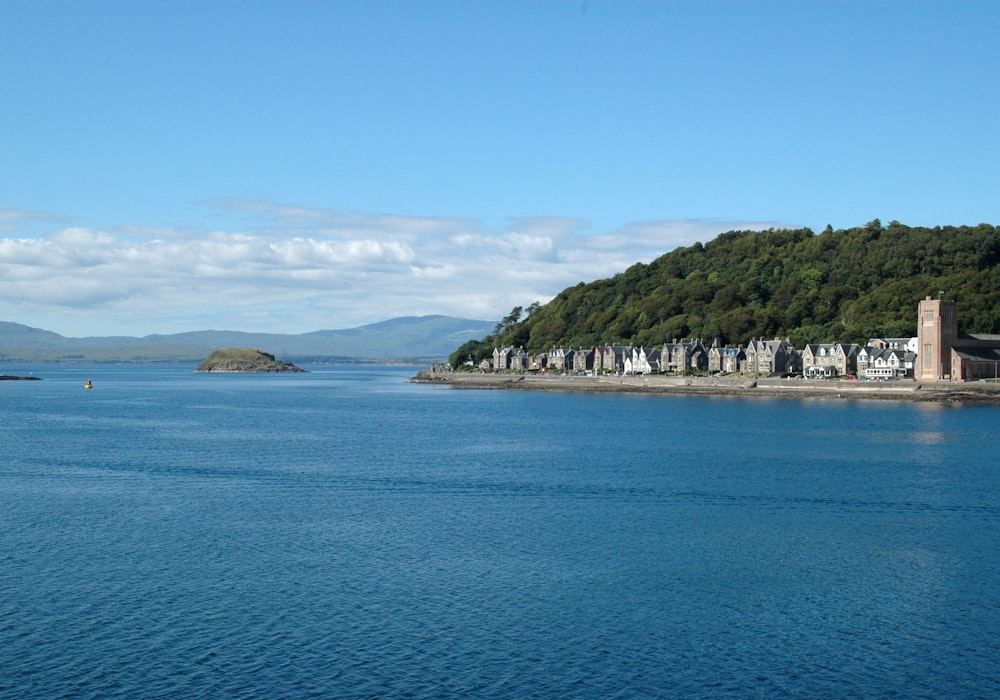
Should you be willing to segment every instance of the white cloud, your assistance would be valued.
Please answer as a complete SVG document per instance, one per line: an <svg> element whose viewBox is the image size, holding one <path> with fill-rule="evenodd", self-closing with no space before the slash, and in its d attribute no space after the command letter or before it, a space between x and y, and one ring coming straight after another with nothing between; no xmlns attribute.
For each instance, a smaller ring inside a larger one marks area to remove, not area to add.
<svg viewBox="0 0 1000 700"><path fill-rule="evenodd" d="M42 237L0 237L0 296L5 302L4 318L70 335L142 334L213 328L299 333L326 328L346 328L403 315L443 314L492 320L502 317L514 306L547 301L565 287L613 275L638 261L646 262L680 245L711 239L720 232L736 228L762 228L761 224L685 221L638 222L610 232L585 233L587 222L557 217L512 219L507 230L490 231L470 219L350 214L242 200L215 202L248 217L242 230L203 234L136 227L107 232L78 227L57 229ZM141 230L155 237L135 236Z"/></svg>

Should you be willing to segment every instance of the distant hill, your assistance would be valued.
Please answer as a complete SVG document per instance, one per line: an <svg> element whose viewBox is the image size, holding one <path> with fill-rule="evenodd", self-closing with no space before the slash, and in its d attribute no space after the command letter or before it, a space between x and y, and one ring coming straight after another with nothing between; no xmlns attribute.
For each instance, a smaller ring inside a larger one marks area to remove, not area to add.
<svg viewBox="0 0 1000 700"><path fill-rule="evenodd" d="M228 347L248 347L259 348L285 360L364 362L412 362L421 364L443 360L457 346L472 338L481 338L495 327L495 322L433 315L417 317L401 317L345 330L323 330L296 335L207 330L165 335L70 338L49 331L9 322L0 322L0 362L200 362L215 350Z"/></svg>
<svg viewBox="0 0 1000 700"><path fill-rule="evenodd" d="M490 356L496 344L522 348L535 353L554 347L590 347L611 342L652 346L684 337L744 345L754 337L789 337L797 347L820 342L864 342L873 337L909 337L916 334L918 302L928 294L956 300L959 330L968 333L1000 333L1000 228L985 223L977 226L911 227L892 221L885 227L877 218L862 227L816 233L808 229L727 232L706 243L676 249L647 264L638 263L611 278L566 288L545 306L531 305L523 316L519 307L502 321L498 332L458 347L449 358L453 365Z"/></svg>

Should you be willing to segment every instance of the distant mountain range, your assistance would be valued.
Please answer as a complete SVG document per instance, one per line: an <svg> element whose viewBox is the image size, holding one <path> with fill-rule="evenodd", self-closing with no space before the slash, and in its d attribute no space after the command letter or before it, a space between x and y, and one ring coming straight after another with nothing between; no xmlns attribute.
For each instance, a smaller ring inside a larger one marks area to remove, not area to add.
<svg viewBox="0 0 1000 700"><path fill-rule="evenodd" d="M200 362L217 349L229 347L250 347L262 350L284 360L362 362L410 362L420 364L442 361L458 346L471 339L482 338L494 330L495 322L432 315L417 317L399 317L381 322L344 330L322 330L298 335L207 330L164 335L71 338L49 331L9 322L0 322L0 362Z"/></svg>

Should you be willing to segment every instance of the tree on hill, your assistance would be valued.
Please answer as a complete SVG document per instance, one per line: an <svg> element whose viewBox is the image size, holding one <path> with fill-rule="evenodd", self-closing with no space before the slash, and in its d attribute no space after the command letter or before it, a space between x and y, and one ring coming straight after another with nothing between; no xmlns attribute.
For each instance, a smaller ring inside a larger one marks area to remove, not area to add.
<svg viewBox="0 0 1000 700"><path fill-rule="evenodd" d="M638 263L613 277L567 288L546 305L533 304L525 317L517 306L488 338L463 344L451 357L455 367L470 358L477 363L499 345L522 346L530 353L556 347L573 347L612 343L652 345L684 337L744 345L754 337L789 337L797 346L817 342L863 342L872 337L908 337L916 334L916 303L925 296L941 292L955 300L962 332L1000 333L1000 229L994 226L908 227L894 220L885 226L876 218L863 226L842 230L827 229L819 235L808 229L727 232L706 243L679 248L647 264Z"/></svg>

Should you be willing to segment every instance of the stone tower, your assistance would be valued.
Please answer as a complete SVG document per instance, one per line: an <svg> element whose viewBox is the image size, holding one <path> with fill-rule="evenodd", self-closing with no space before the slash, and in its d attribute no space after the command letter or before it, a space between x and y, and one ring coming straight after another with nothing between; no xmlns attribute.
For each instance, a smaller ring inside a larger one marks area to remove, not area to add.
<svg viewBox="0 0 1000 700"><path fill-rule="evenodd" d="M955 302L949 300L933 299L929 296L919 303L918 318L918 366L914 373L917 381L951 380L951 358L952 348L957 338L957 324Z"/></svg>

